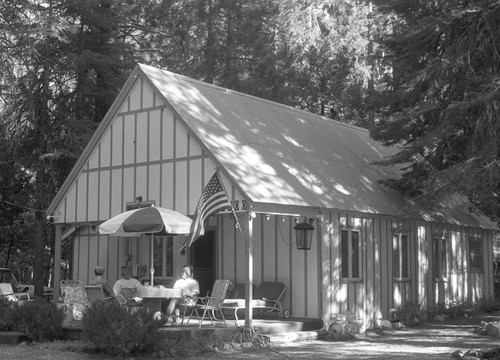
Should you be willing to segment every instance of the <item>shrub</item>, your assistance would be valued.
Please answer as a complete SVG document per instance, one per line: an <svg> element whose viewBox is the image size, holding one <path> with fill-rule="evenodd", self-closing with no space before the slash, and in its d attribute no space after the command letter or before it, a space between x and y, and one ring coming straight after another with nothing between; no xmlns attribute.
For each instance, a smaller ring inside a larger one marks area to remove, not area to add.
<svg viewBox="0 0 500 360"><path fill-rule="evenodd" d="M397 310L399 317L403 324L407 326L411 326L416 325L422 322L422 317L420 304L410 302L406 302L401 308Z"/></svg>
<svg viewBox="0 0 500 360"><path fill-rule="evenodd" d="M152 314L145 309L141 309L131 314L125 307L113 302L96 302L86 311L82 319L83 331L83 337L94 345L95 349L104 353L115 355L126 355L130 353L141 353L152 352L157 349L161 335L157 331L162 324L162 320L155 320Z"/></svg>
<svg viewBox="0 0 500 360"><path fill-rule="evenodd" d="M482 312L489 313L500 310L500 304L498 300L485 300L483 299L474 304L474 308L478 311Z"/></svg>
<svg viewBox="0 0 500 360"><path fill-rule="evenodd" d="M17 303L14 303L9 300L5 297L0 297L0 331L10 331L14 330L15 325L11 318L12 313L17 305Z"/></svg>
<svg viewBox="0 0 500 360"><path fill-rule="evenodd" d="M64 316L62 310L57 308L54 303L50 303L42 299L35 299L37 300L25 302L19 305L15 304L11 304L7 318L7 322L9 326L13 326L13 330L19 331L24 333L29 341L50 341L63 338L62 321Z"/></svg>
<svg viewBox="0 0 500 360"><path fill-rule="evenodd" d="M245 325L240 333L233 337L233 342L251 347L257 348L261 348L268 347L270 341L268 337L264 335L256 328Z"/></svg>

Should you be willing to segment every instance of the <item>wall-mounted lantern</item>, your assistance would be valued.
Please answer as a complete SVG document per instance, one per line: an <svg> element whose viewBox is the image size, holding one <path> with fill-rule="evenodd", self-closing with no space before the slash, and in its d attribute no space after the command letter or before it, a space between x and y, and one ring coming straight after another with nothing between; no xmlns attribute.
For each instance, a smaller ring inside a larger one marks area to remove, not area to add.
<svg viewBox="0 0 500 360"><path fill-rule="evenodd" d="M298 250L310 250L311 248L312 238L313 232L315 229L313 225L314 219L310 217L309 222L305 222L299 223L292 228L295 230L296 236L296 245Z"/></svg>

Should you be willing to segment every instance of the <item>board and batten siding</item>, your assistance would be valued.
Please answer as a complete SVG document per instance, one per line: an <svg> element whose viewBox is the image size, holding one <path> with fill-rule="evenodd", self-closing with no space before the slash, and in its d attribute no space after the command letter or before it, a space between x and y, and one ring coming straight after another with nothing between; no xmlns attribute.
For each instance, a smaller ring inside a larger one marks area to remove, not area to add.
<svg viewBox="0 0 500 360"><path fill-rule="evenodd" d="M494 295L492 284L493 268L493 259L492 248L493 235L491 231L456 226L404 220L386 216L334 211L323 211L323 229L321 242L323 247L321 256L322 262L323 290L323 319L328 323L336 314L349 312L364 320L366 328L375 328L381 319L387 319L388 311L392 308L397 308L409 303L420 304L424 314L433 313L439 306L471 302L481 299L492 299ZM341 278L341 264L340 231L343 227L360 231L361 253L361 279L352 280ZM393 279L393 258L392 237L396 228L403 233L408 234L410 251L409 261L410 271L409 280ZM447 269L448 277L443 281L437 281L433 276L434 261L432 243L433 234L442 234L447 240ZM471 272L468 265L468 237L476 235L483 240L483 268L478 272Z"/></svg>
<svg viewBox="0 0 500 360"><path fill-rule="evenodd" d="M317 318L321 317L321 281L319 269L320 248L316 229L313 240L311 251L297 250L295 243L295 234L293 227L297 218L293 216L258 213L252 221L253 231L253 285L258 286L262 281L283 282L286 287L281 302L284 309L289 309L293 317L308 317ZM247 241L246 236L249 224L249 217L247 213L237 213L242 233L234 226L235 221L231 214L218 217L221 221L218 251L220 277L228 279L235 283L243 284L246 280L246 271L245 254Z"/></svg>
<svg viewBox="0 0 500 360"><path fill-rule="evenodd" d="M137 78L136 82L110 123L101 134L97 144L92 150L87 160L61 204L55 211L62 223L102 222L125 210L125 203L134 201L137 196L142 196L143 200L154 200L157 206L173 209L188 215L193 215L198 200L205 185L216 170L217 166L183 124L142 78ZM242 197L237 191L232 191L232 186L222 174L222 179L229 193L233 193L236 199L241 201Z"/></svg>
<svg viewBox="0 0 500 360"><path fill-rule="evenodd" d="M107 277L111 280L119 278L119 267L125 264L127 257L132 254L132 263L149 264L150 244L144 235L139 239L115 238L97 234L96 225L126 210L126 203L133 202L140 195L144 201L154 201L156 206L172 209L192 216L203 189L216 170L217 165L170 108L152 89L144 79L138 77L104 129L100 129L99 137L60 205L55 210L60 222L80 225L75 236L73 278L87 282L93 275L93 267L98 264L107 264ZM221 173L222 181L233 198L241 201L242 196ZM186 255L175 258L174 270L186 261ZM174 239L174 252L178 252L183 240L182 236ZM97 255L95 248L101 249Z"/></svg>

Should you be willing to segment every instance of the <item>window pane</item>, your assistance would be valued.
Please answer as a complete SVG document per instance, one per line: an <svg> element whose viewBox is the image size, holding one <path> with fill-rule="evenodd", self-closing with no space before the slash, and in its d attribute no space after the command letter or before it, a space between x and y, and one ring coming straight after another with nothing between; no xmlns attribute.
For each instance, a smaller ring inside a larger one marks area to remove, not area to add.
<svg viewBox="0 0 500 360"><path fill-rule="evenodd" d="M352 240L351 238L352 246L352 277L355 278L359 278L360 276L360 271L359 267L360 263L360 257L359 259L360 254L359 243L359 232L355 231L352 231L351 234Z"/></svg>
<svg viewBox="0 0 500 360"><path fill-rule="evenodd" d="M401 235L401 260L402 278L408 278L409 276L409 258L408 245L409 247L408 240L408 236L406 235Z"/></svg>
<svg viewBox="0 0 500 360"><path fill-rule="evenodd" d="M348 235L348 231L346 230L341 230L341 277L344 278L348 278L349 276L349 254Z"/></svg>
<svg viewBox="0 0 500 360"><path fill-rule="evenodd" d="M469 238L469 255L470 269L474 271L477 271L482 270L483 260L483 246L481 239L477 238L471 238L473 237Z"/></svg>
<svg viewBox="0 0 500 360"><path fill-rule="evenodd" d="M447 251L447 244L446 239L441 239L441 244L439 253L440 255L440 274L443 278L447 276L447 255L446 257Z"/></svg>
<svg viewBox="0 0 500 360"><path fill-rule="evenodd" d="M399 278L400 276L400 254L399 237L398 235L394 235L392 239L393 241L393 260L392 264L393 270L393 277L395 278Z"/></svg>
<svg viewBox="0 0 500 360"><path fill-rule="evenodd" d="M153 257L154 261L155 277L166 277L173 276L173 237L155 237L154 242Z"/></svg>
<svg viewBox="0 0 500 360"><path fill-rule="evenodd" d="M164 276L163 269L163 238L161 237L155 237L154 240L153 259L154 257L154 271L155 269L154 275L158 277L159 276Z"/></svg>
<svg viewBox="0 0 500 360"><path fill-rule="evenodd" d="M433 267L433 272L434 278L446 277L446 239L443 239L442 235L435 234L432 238L432 252L434 264Z"/></svg>
<svg viewBox="0 0 500 360"><path fill-rule="evenodd" d="M166 240L166 269L165 276L169 277L173 276L173 237L167 237Z"/></svg>

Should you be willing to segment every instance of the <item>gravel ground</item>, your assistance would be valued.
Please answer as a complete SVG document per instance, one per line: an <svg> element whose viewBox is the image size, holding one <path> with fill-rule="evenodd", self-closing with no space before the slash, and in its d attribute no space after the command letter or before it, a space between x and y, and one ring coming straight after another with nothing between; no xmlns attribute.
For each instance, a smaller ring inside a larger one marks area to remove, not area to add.
<svg viewBox="0 0 500 360"><path fill-rule="evenodd" d="M473 330L478 327L481 321L491 322L500 320L500 312L473 317L450 319L444 321L389 331L370 331L353 339L337 341L331 339L298 341L280 344L272 344L269 349L255 350L238 350L231 348L204 354L201 358L210 360L231 359L237 360L252 359L274 360L279 359L380 359L390 360L443 359L450 359L450 354L457 350L466 351L472 349L488 349L500 347L499 339L474 333ZM37 359L64 360L116 360L116 357L91 354L84 350L89 346L80 341L58 341L51 343L8 345L0 345L0 359L16 360ZM133 358L137 360L149 360L153 357L140 357Z"/></svg>

